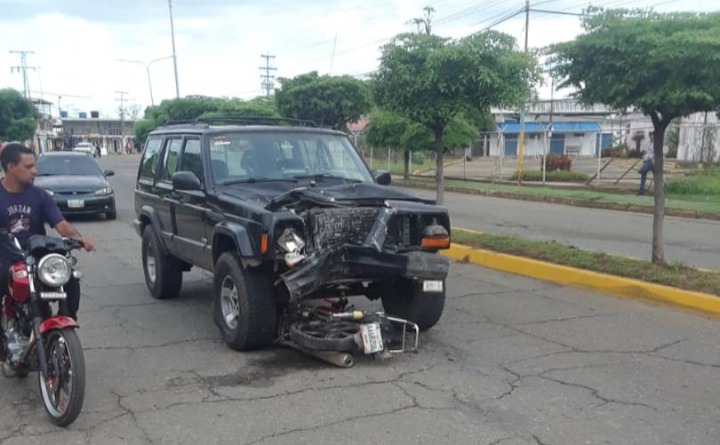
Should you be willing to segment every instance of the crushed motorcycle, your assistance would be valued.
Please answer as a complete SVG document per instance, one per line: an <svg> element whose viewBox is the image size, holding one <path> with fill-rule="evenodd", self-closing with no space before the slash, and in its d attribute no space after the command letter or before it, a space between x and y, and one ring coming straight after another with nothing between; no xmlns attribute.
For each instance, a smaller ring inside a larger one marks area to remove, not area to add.
<svg viewBox="0 0 720 445"><path fill-rule="evenodd" d="M347 207L339 208L311 209L305 213L298 211L305 223L297 229L285 229L277 240L277 262L283 266L274 284L287 297L277 342L340 367L352 367L355 357L364 355L379 359L386 359L396 354L417 351L420 332L434 325L441 313L449 264L448 259L436 253L437 249L449 246L449 233L432 215L423 221L418 207L412 204L386 201L378 208ZM425 248L403 246L413 244L411 240L399 241L398 225L412 219L419 222ZM404 307L393 295L419 295L436 304L425 309ZM382 300L385 311L358 310L348 299L354 296L364 296L371 300ZM403 283L404 287L392 286L398 282Z"/></svg>

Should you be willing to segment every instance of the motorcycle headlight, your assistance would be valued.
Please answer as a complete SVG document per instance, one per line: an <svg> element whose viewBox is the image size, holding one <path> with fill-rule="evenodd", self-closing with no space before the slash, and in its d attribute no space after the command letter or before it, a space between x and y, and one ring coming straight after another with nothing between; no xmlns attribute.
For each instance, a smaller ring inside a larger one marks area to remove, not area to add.
<svg viewBox="0 0 720 445"><path fill-rule="evenodd" d="M108 195L112 193L113 191L111 187L108 187L97 190L95 193L95 195L102 196Z"/></svg>
<svg viewBox="0 0 720 445"><path fill-rule="evenodd" d="M52 287L58 287L67 283L72 275L72 268L69 262L64 256L57 254L48 254L39 261L38 268L38 275L40 280L45 284Z"/></svg>

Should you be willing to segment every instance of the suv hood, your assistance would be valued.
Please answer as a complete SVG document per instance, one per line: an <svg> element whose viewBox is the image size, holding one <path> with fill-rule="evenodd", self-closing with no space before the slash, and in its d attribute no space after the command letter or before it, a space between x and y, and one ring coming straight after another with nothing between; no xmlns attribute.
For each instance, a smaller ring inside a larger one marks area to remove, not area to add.
<svg viewBox="0 0 720 445"><path fill-rule="evenodd" d="M307 183L280 182L262 183L224 186L220 191L235 198L254 201L259 205L272 210L302 202L309 202L318 205L332 205L337 202L364 204L380 204L387 200L413 201L430 204L435 204L434 200L427 199L416 196L391 186L385 186L372 183L346 183L327 185L321 183L311 186Z"/></svg>

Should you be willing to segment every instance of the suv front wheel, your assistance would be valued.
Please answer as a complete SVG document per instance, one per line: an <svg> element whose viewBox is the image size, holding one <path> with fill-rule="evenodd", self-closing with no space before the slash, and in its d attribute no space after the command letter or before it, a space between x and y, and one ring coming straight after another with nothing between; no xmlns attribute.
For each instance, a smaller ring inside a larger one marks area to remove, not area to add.
<svg viewBox="0 0 720 445"><path fill-rule="evenodd" d="M182 286L182 274L183 272L181 264L176 258L163 252L158 237L149 224L143 229L142 244L142 258L144 274L147 287L154 298L159 299L168 299L175 298L179 293Z"/></svg>
<svg viewBox="0 0 720 445"><path fill-rule="evenodd" d="M243 267L237 253L225 252L218 258L214 271L214 291L213 310L215 322L220 330L224 340L232 349L243 351L261 349L270 345L276 337L276 302L271 282L261 269L251 269Z"/></svg>
<svg viewBox="0 0 720 445"><path fill-rule="evenodd" d="M445 280L442 281L442 292L424 292L422 280L397 279L394 283L386 285L382 297L383 308L387 314L406 319L417 324L420 330L424 331L433 327L439 320L443 312L446 298L445 287Z"/></svg>

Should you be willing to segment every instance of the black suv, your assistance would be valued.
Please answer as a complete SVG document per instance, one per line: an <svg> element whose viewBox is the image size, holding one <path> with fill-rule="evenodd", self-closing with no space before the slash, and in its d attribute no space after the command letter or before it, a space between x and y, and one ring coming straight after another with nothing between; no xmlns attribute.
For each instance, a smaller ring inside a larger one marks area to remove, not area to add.
<svg viewBox="0 0 720 445"><path fill-rule="evenodd" d="M140 161L135 191L136 231L142 238L142 260L146 283L153 297L165 300L179 295L183 272L196 266L214 273L213 315L225 341L235 350L263 349L284 334L304 302L362 296L381 300L386 314L407 319L423 331L435 325L443 311L449 261L437 252L450 246L450 224L447 209L390 186L388 171L371 172L345 134L295 120L237 119L210 119L164 125L149 134ZM325 333L318 335L326 339L333 335Z"/></svg>

